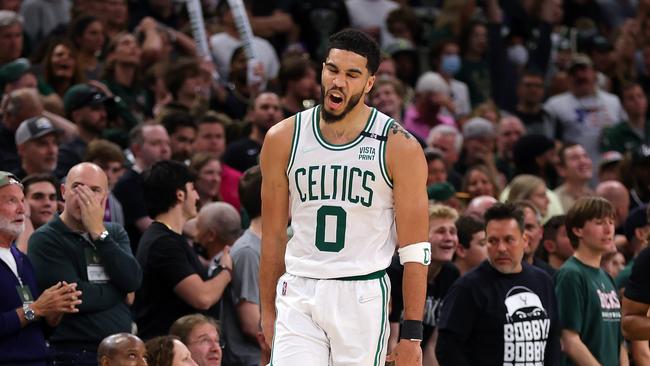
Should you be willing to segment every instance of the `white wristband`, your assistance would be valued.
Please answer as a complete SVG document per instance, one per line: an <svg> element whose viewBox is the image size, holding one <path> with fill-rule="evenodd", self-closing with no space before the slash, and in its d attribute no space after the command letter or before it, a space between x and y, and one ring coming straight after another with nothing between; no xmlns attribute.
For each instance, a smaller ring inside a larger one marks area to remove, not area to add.
<svg viewBox="0 0 650 366"><path fill-rule="evenodd" d="M400 260L400 265L409 262L414 262L419 263L425 265L429 265L431 262L431 250L429 242L420 242L407 245L398 249L398 252Z"/></svg>

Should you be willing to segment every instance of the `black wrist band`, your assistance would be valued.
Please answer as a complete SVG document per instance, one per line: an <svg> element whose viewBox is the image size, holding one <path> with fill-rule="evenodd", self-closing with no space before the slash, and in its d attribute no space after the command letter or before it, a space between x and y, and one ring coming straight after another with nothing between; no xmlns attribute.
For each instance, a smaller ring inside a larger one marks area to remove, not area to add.
<svg viewBox="0 0 650 366"><path fill-rule="evenodd" d="M404 320L401 325L400 335L400 339L415 340L422 340L423 336L423 328L422 321L412 320Z"/></svg>

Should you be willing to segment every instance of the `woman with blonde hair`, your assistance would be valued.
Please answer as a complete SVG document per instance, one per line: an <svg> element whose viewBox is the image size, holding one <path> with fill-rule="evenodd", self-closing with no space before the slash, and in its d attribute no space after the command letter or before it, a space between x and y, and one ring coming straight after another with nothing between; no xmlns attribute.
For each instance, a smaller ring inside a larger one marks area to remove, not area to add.
<svg viewBox="0 0 650 366"><path fill-rule="evenodd" d="M527 200L534 204L543 216L547 215L549 203L549 199L546 194L547 189L546 184L542 179L536 176L524 174L515 177L509 185L510 189L507 197L506 202L511 202Z"/></svg>
<svg viewBox="0 0 650 366"><path fill-rule="evenodd" d="M495 198L499 198L500 188L494 175L491 169L484 165L475 165L469 168L463 178L462 185L462 192L465 192L469 194L469 200L479 196L490 196Z"/></svg>

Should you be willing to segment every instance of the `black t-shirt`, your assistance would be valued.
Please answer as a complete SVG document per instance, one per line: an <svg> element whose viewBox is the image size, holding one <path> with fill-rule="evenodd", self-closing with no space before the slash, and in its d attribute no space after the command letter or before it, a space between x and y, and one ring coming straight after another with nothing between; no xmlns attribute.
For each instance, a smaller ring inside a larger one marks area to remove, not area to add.
<svg viewBox="0 0 650 366"><path fill-rule="evenodd" d="M6 128L4 124L0 123L0 170L6 171L10 172L18 170L21 164L21 160L17 152L17 149L15 141L15 131L11 131Z"/></svg>
<svg viewBox="0 0 650 366"><path fill-rule="evenodd" d="M141 234L135 223L139 219L148 216L145 206L143 195L141 174L132 169L128 169L113 188L113 193L121 204L124 212L125 229L129 237L133 252L137 253L137 246L141 238Z"/></svg>
<svg viewBox="0 0 650 366"><path fill-rule="evenodd" d="M143 279L141 287L137 292L134 307L135 315L140 337L144 339L149 339L156 336L167 334L172 323L181 316L199 312L181 299L174 291L174 287L181 281L191 275L198 274L204 281L207 277L206 272L184 237L167 228L163 223L153 222L149 228L143 233L136 257L143 270Z"/></svg>
<svg viewBox="0 0 650 366"><path fill-rule="evenodd" d="M650 246L641 251L634 262L627 286L626 286L624 295L631 300L647 304L650 304L650 280Z"/></svg>
<svg viewBox="0 0 650 366"><path fill-rule="evenodd" d="M426 296L423 319L423 340L420 344L425 345L432 334L438 323L439 314L442 302L449 289L456 279L460 277L460 272L452 263L448 262L443 265L441 270L436 277L432 279L428 279ZM391 282L391 311L389 315L389 322L401 322L403 315L403 294L402 289L403 267L399 262L399 258L394 255L391 265L387 271Z"/></svg>
<svg viewBox="0 0 650 366"><path fill-rule="evenodd" d="M449 291L442 306L439 322L439 332L436 353L440 365L525 365L532 364L557 365L559 361L559 329L557 308L553 285L550 277L539 269L524 263L522 271L515 274L502 274L492 267L488 261L484 261L481 265L458 280Z"/></svg>
<svg viewBox="0 0 650 366"><path fill-rule="evenodd" d="M530 134L545 134L547 133L546 129L549 122L550 118L545 110L541 109L535 113L528 113L519 111L515 109L513 112L523 123L526 127L527 133Z"/></svg>
<svg viewBox="0 0 650 366"><path fill-rule="evenodd" d="M258 143L247 137L234 141L234 142L228 145L223 157L223 162L227 165L243 173L247 169L258 164L261 147Z"/></svg>

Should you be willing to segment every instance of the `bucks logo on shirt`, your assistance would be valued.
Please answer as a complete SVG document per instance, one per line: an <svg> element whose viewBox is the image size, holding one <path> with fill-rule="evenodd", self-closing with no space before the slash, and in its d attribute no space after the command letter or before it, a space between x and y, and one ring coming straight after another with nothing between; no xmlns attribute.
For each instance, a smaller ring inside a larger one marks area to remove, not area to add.
<svg viewBox="0 0 650 366"><path fill-rule="evenodd" d="M287 171L290 193L291 223L294 234L288 244L285 260L288 273L309 278L337 278L363 275L388 268L396 244L393 204L392 182L388 175L385 160L387 132L393 120L373 108L363 130L356 139L346 144L338 145L330 144L323 138L319 126L320 105L296 115L289 165Z"/></svg>

